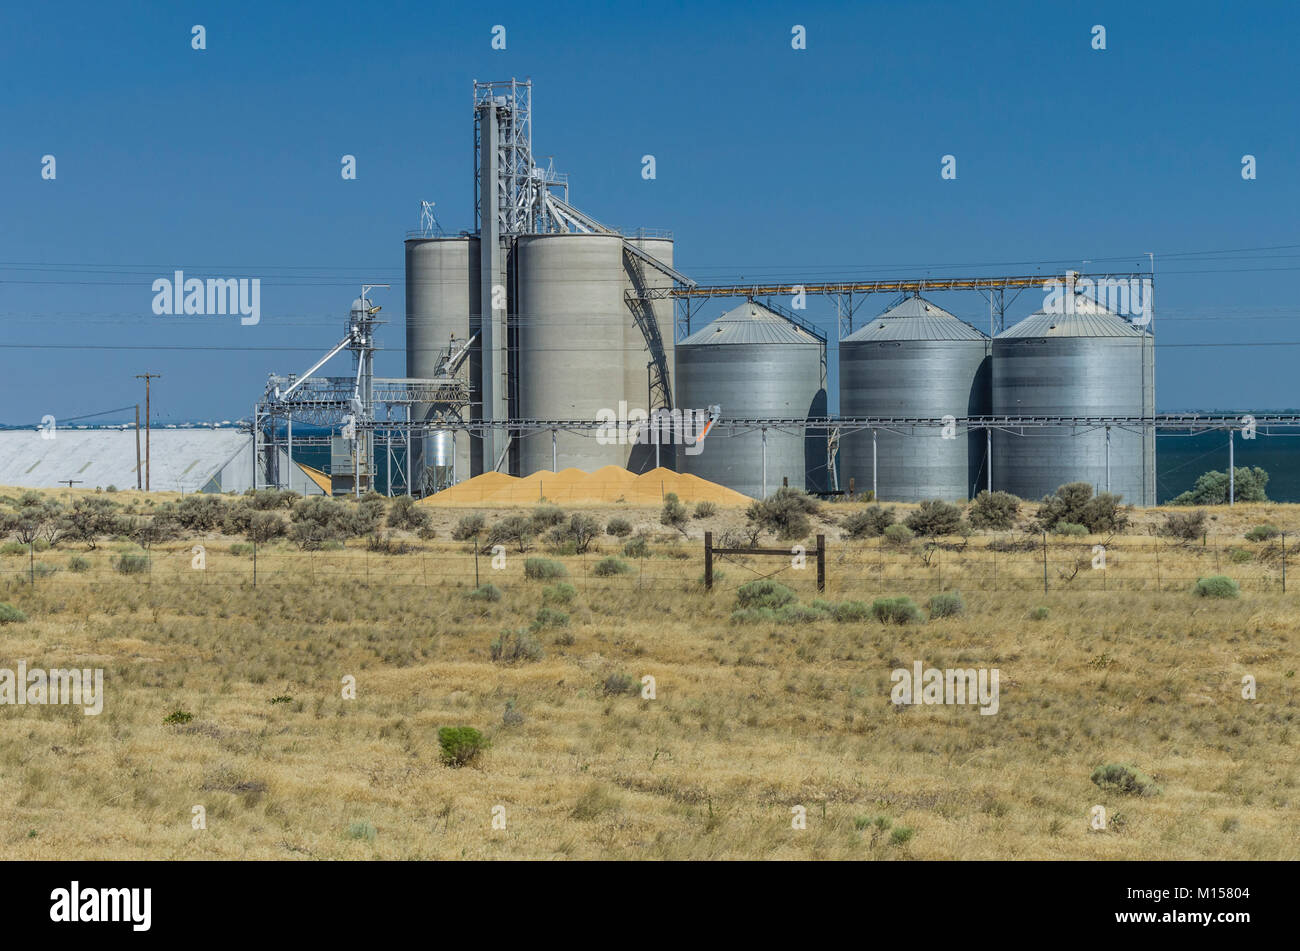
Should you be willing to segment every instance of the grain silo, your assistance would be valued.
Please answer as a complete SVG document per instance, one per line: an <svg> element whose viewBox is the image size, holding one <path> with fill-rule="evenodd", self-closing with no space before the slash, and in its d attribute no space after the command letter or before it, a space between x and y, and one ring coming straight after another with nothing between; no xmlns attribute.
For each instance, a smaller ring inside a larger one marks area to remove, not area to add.
<svg viewBox="0 0 1300 951"><path fill-rule="evenodd" d="M451 346L464 347L478 318L480 294L479 279L480 255L478 238L471 236L412 238L405 241L406 304L406 376L413 378L435 378L440 364ZM471 476L471 436L464 429L455 435L447 430L434 432L422 439L413 440L413 480L422 491L432 491ZM429 418L432 405L419 403L412 410L413 420ZM468 367L460 373L473 372Z"/></svg>
<svg viewBox="0 0 1300 951"><path fill-rule="evenodd" d="M1154 337L1084 295L1070 292L1057 313L1040 311L997 335L993 344L992 411L995 416L1097 416L1151 418L1154 413ZM1055 428L1025 428L994 431L993 486L1026 499L1037 500L1069 482L1088 482L1098 491L1121 493L1125 502L1142 505L1155 504L1154 424L1097 425L1071 424Z"/></svg>
<svg viewBox="0 0 1300 951"><path fill-rule="evenodd" d="M824 433L772 428L729 434L727 418L804 418L826 415L825 340L756 302L748 300L677 344L677 405L683 410L704 410L713 405L721 406L721 419L696 455L683 453L680 458L684 471L759 499L788 481L790 487L824 489L826 469L826 441Z"/></svg>
<svg viewBox="0 0 1300 951"><path fill-rule="evenodd" d="M651 365L654 360L643 324L652 323L662 350L668 384L665 396L670 400L675 386L674 305L670 296L659 299L628 302L624 328L624 392L628 405L648 412L657 408L665 408L663 397L651 393L653 376ZM647 290L672 288L672 277L631 254L624 254L625 290L635 295ZM630 237L627 241L669 267L673 264L673 241L668 237ZM624 464L632 471L642 473L654 467L656 456L654 444L631 445ZM659 456L662 466L675 469L675 453L661 446Z"/></svg>
<svg viewBox="0 0 1300 951"><path fill-rule="evenodd" d="M620 401L626 400L624 351L627 345L626 326L631 320L624 296L623 237L615 234L557 234L520 235L516 244L518 368L516 416L527 419L596 420L601 409L618 410ZM624 466L630 448L626 445L599 443L594 432L557 432L554 446L559 468L574 467L592 472L606 465ZM525 435L518 448L519 471L522 476L553 467L553 448L550 431Z"/></svg>
<svg viewBox="0 0 1300 951"><path fill-rule="evenodd" d="M987 414L989 406L990 342L986 335L919 295L897 304L839 342L840 413L845 416L898 417L961 417ZM930 426L878 428L874 434L870 429L843 434L840 446L840 484L847 489L851 477L858 493L875 487L878 499L911 502L934 498L953 500L968 498L986 460L984 432L948 431Z"/></svg>

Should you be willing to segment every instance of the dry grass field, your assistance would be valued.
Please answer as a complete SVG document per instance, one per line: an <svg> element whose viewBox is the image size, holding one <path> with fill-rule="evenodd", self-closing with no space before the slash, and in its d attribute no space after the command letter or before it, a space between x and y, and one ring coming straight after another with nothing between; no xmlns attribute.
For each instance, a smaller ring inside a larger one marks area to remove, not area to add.
<svg viewBox="0 0 1300 951"><path fill-rule="evenodd" d="M739 586L769 573L808 603L817 597L814 569L794 570L784 557L721 560L715 590L702 588L702 534L739 528L744 511L728 508L677 533L660 525L658 507L573 506L604 521L617 514L652 533L649 558L628 560L630 573L601 578L593 567L623 543L605 534L586 555L541 555L565 564L573 600L544 604L545 582L524 577L524 554L508 552L502 569L480 555L478 573L504 593L498 602L472 600L474 554L449 531L471 509L431 508L435 538L393 533L412 550L385 555L351 539L343 550L303 552L284 539L259 547L256 589L242 540L211 533L154 545L145 574L121 575L113 559L142 550L122 540L0 556L0 600L24 611L28 621L0 625L0 668L103 667L106 698L101 716L65 706L0 706L0 847L10 859L84 859L1293 859L1300 858L1300 693L1300 579L1283 594L1279 542L1246 542L1242 533L1263 521L1300 535L1300 507L1268 504L1212 509L1209 537L1184 544L1150 534L1163 512L1142 511L1123 537L1049 538L1045 594L1043 550L994 551L1012 532L941 540L940 547L842 540L835 523L862 505L828 504L816 529L828 538L828 602L910 595L921 607L940 590L964 594L964 614L900 625L876 621L732 622ZM1000 710L986 717L974 706L894 706L889 673L918 661L933 667L996 667L1000 672ZM544 606L569 617L533 633L545 653L533 661L494 662L490 647L503 629L527 628ZM441 726L475 726L491 744L472 764L456 769L441 762L437 731ZM1155 795L1127 795L1092 784L1093 769L1109 762L1136 765L1160 786ZM1197 577L1218 572L1241 582L1239 599L1200 598L1190 591ZM618 675L655 678L655 699L616 689ZM1107 544L1107 568L1092 569L1093 545ZM1094 805L1107 809L1106 831L1089 827ZM1243 676L1257 679L1257 698L1242 699ZM206 830L192 828L193 806L206 809ZM806 809L806 829L792 828L794 806ZM343 698L343 677L355 677L355 699ZM192 568L197 544L206 547L204 570ZM31 561L51 566L28 584Z"/></svg>

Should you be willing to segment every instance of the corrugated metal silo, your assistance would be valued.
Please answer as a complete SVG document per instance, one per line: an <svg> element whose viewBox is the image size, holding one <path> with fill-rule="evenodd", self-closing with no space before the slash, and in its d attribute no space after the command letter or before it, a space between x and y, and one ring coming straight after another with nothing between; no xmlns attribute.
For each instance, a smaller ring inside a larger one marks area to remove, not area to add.
<svg viewBox="0 0 1300 951"><path fill-rule="evenodd" d="M625 322L624 391L629 405L649 412L653 408L649 402L651 354L643 331L630 308ZM667 364L669 393L671 399L675 383L674 309L672 297L665 297L640 305L653 321L663 348ZM661 271L629 255L624 255L624 263L626 282L624 290L635 293L640 290L672 287L672 279ZM627 243L634 244L669 267L673 264L673 241L666 238L629 238ZM634 472L645 472L655 466L655 445L631 445L626 464ZM675 448L661 445L659 452L660 465L675 469Z"/></svg>
<svg viewBox="0 0 1300 951"><path fill-rule="evenodd" d="M1074 295L1073 313L1036 313L998 335L993 342L992 409L993 415L1110 416L1151 416L1154 412L1154 337L1084 295ZM1053 492L1062 484L1078 481L1091 483L1098 492L1107 490L1107 435L1105 427L1070 426L1057 429L1024 429L1014 433L994 432L994 487L1033 501ZM1154 426L1139 424L1110 428L1109 487L1131 504L1155 504Z"/></svg>
<svg viewBox="0 0 1300 951"><path fill-rule="evenodd" d="M741 304L677 344L678 406L685 410L721 405L722 429L706 439L699 455L681 454L683 470L756 498L774 492L786 478L792 488L820 488L824 479L826 443L824 434L768 430L766 436L766 486L763 482L763 434L759 431L727 436L725 421L729 418L804 418L826 414L826 393L823 382L824 341L756 302Z"/></svg>
<svg viewBox="0 0 1300 951"><path fill-rule="evenodd" d="M479 238L470 236L445 238L412 238L405 241L406 305L406 375L415 378L430 378L436 376L440 359L449 346L452 336L463 346L471 334L471 325L479 313ZM428 467L435 467L433 478L445 483L450 481L452 470L452 432L440 431L413 443L415 480ZM471 438L462 430L455 438L455 478L462 481L471 475ZM426 418L430 408L427 403L413 407L413 419ZM470 372L467 364L462 374Z"/></svg>
<svg viewBox="0 0 1300 951"><path fill-rule="evenodd" d="M596 420L601 409L618 410L620 400L626 399L624 350L626 346L625 325L631 320L624 298L623 237L603 234L521 235L516 245L518 370L518 416L522 418ZM555 439L560 468L575 467L590 472L607 465L624 466L630 448L625 445L602 445L591 433L559 432ZM519 474L552 469L552 445L549 431L526 436L519 445Z"/></svg>
<svg viewBox="0 0 1300 951"><path fill-rule="evenodd" d="M840 411L843 416L906 417L958 417L988 414L990 402L990 338L933 303L915 295L888 310L839 342ZM954 438L944 438L942 431L931 426L876 430L875 488L880 499L909 502L932 498L965 499L979 480L985 461L986 440L984 432L957 432ZM872 488L873 454L872 431L866 430L841 436L840 485L847 490L850 477L858 493Z"/></svg>

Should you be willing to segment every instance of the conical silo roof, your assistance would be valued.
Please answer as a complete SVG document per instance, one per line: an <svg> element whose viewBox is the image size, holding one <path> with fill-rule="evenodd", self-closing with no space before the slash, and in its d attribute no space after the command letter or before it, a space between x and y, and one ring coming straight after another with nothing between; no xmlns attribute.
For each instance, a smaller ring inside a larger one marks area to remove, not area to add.
<svg viewBox="0 0 1300 951"><path fill-rule="evenodd" d="M723 314L707 325L679 342L677 348L704 345L750 344L784 344L821 345L822 341L780 315L753 301L748 301Z"/></svg>
<svg viewBox="0 0 1300 951"><path fill-rule="evenodd" d="M914 340L978 340L987 339L986 335L935 304L919 296L913 296L890 308L867 324L843 339L844 343Z"/></svg>
<svg viewBox="0 0 1300 951"><path fill-rule="evenodd" d="M1087 295L1076 293L1073 298L1073 308L1067 308L1067 300L1062 299L1054 309L1062 312L1038 311L999 334L997 338L1120 337L1140 337L1149 332L1133 324Z"/></svg>

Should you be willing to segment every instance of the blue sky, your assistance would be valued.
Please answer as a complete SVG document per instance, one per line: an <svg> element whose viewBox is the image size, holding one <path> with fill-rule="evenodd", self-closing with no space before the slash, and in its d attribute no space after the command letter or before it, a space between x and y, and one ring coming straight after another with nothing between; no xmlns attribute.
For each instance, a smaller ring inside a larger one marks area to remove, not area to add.
<svg viewBox="0 0 1300 951"><path fill-rule="evenodd" d="M347 307L362 280L387 281L379 373L403 375L402 236L418 225L420 199L435 200L445 229L472 228L471 80L532 78L535 152L569 174L573 203L608 224L673 229L678 266L703 282L1140 269L1157 253L1158 409L1296 407L1292 371L1300 351L1293 278L1300 263L1300 152L1292 45L1300 27L1296 4L1064 3L359 4L324 1L309 6L244 3L5 4L0 23L0 424L74 417L141 401L137 372L160 372L153 406L161 422L247 416L269 373L302 370L341 336ZM260 278L262 322L153 316L151 283L180 267L193 276ZM987 304L973 294L938 300L984 329ZM940 179L941 155L957 156L957 180ZM1027 293L1009 313L1010 323L1042 301ZM340 178L341 155L357 156L357 180ZM191 25L206 26L207 50L191 50ZM657 179L641 179L641 155L656 155ZM827 305L812 300L808 315L831 329ZM807 27L807 50L791 49L792 25ZM506 26L507 50L490 49L493 25ZM1092 25L1106 26L1107 50L1091 49ZM1242 155L1256 156L1258 179L1242 180ZM40 178L44 154L56 156L57 179Z"/></svg>

